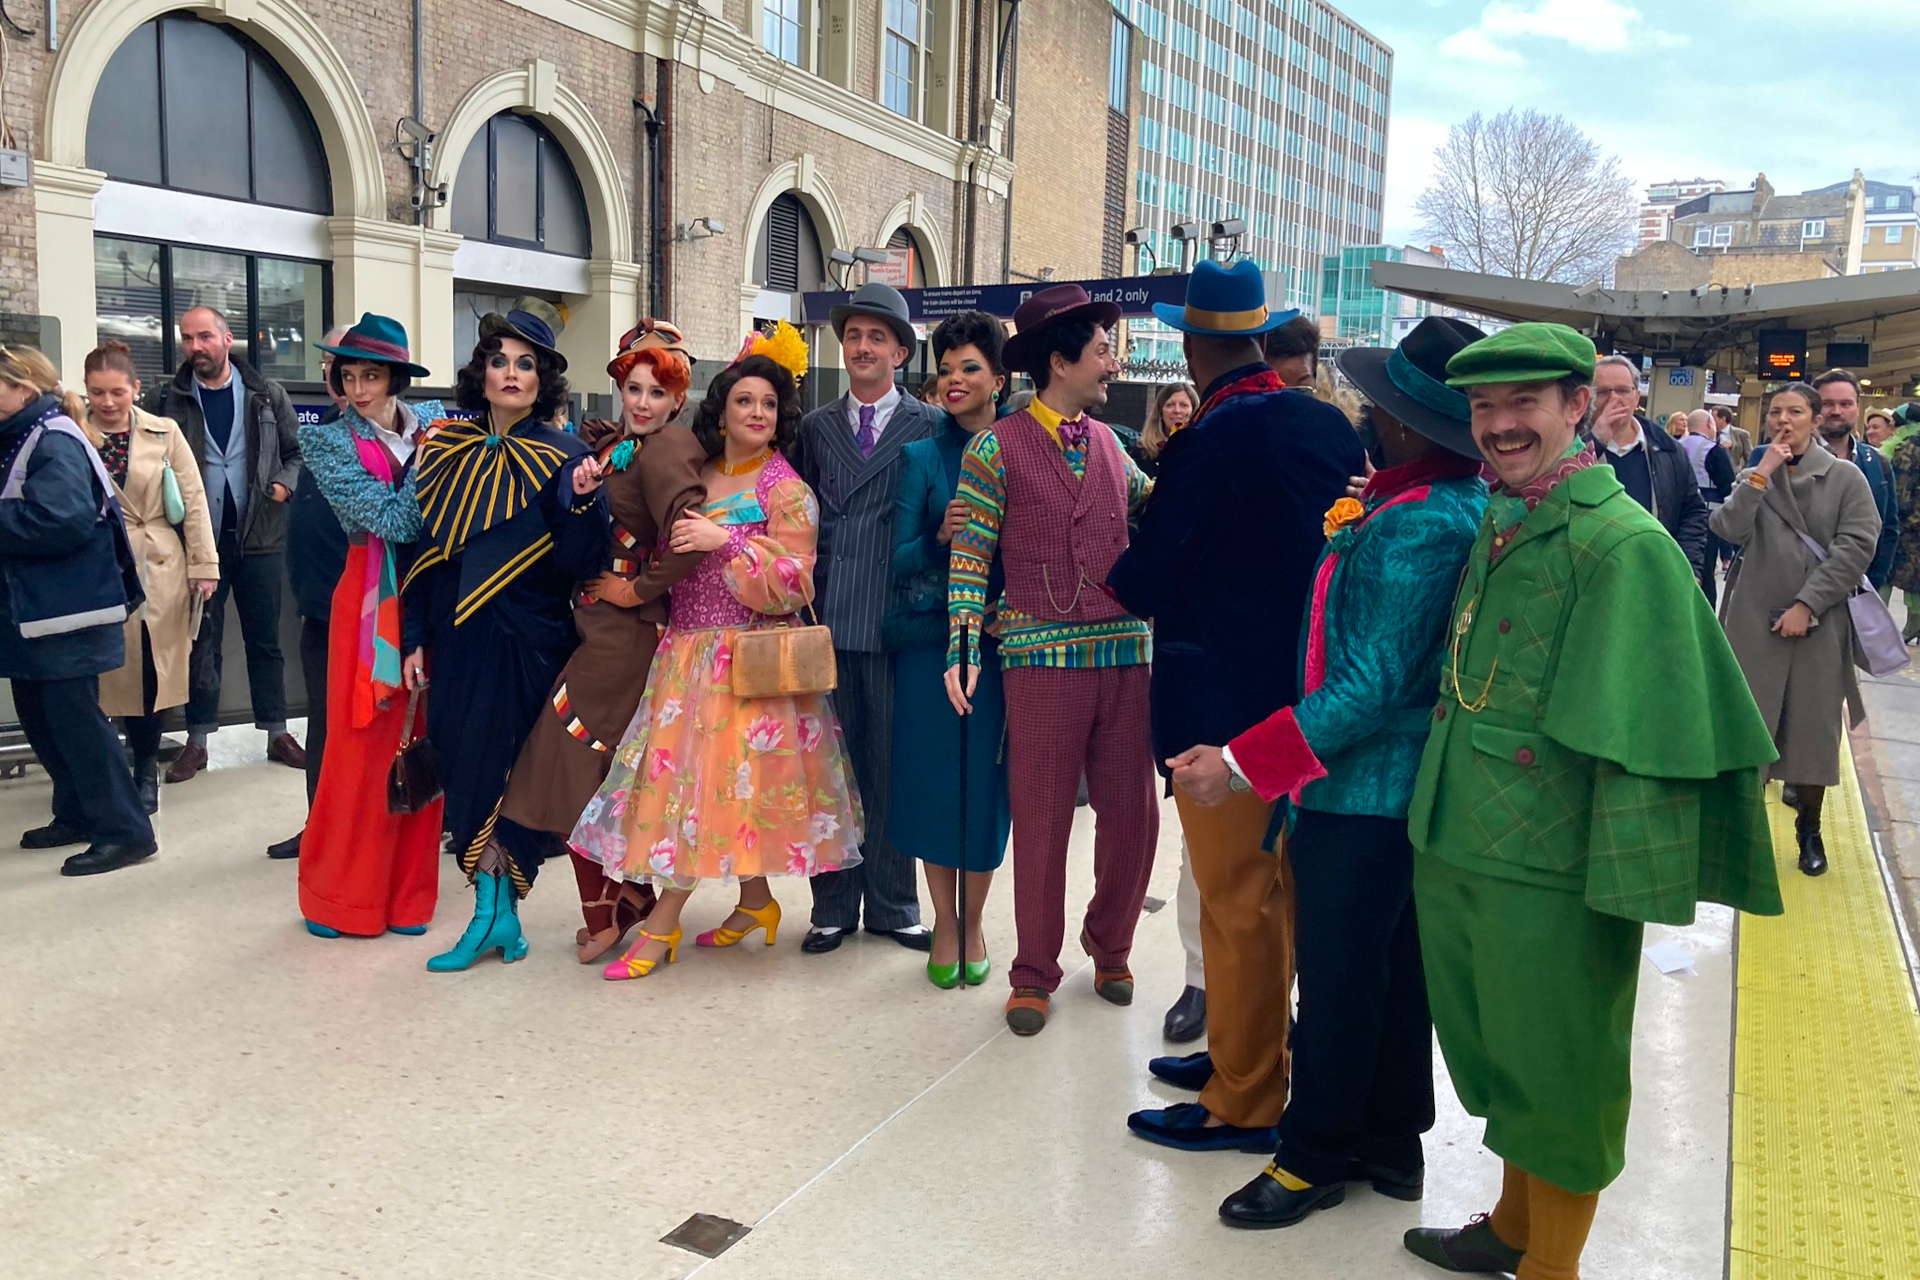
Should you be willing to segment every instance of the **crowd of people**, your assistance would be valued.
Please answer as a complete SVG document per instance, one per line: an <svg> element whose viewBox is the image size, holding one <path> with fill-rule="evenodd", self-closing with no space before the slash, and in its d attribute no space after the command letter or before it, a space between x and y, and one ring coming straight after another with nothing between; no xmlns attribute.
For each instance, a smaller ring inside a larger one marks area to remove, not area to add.
<svg viewBox="0 0 1920 1280"><path fill-rule="evenodd" d="M610 360L620 417L571 424L562 314L535 298L484 318L449 411L407 393L426 377L397 322L371 313L319 343L335 411L301 428L284 391L236 358L221 314L198 306L180 318L183 368L147 402L124 344L89 354L83 401L32 348L0 348L0 668L53 789L53 820L22 838L32 849L84 844L65 874L107 872L153 855L161 716L184 703L188 737L166 780L191 780L217 720L223 616L231 594L245 635L254 716L274 760L309 771L306 829L268 852L299 859L299 915L316 938L424 934L435 918L443 847L474 889L470 923L430 971L526 956L518 908L549 861L572 866L582 914L575 954L613 981L648 978L681 958L684 904L703 882L734 885L734 910L695 946L775 945L783 918L771 876L809 881L808 954L832 953L861 931L922 953L933 985L983 984L992 970L983 912L1010 844L1014 928L1004 1020L1018 1036L1043 1032L1066 972L1068 847L1078 803L1093 809L1093 891L1076 936L1103 1000L1133 1002L1132 947L1169 793L1182 830L1179 918L1188 971L1166 1037L1208 1046L1147 1068L1196 1100L1129 1115L1131 1132L1172 1149L1271 1154L1219 1211L1231 1226L1285 1227L1341 1202L1350 1181L1420 1199L1436 1032L1455 1088L1506 1167L1498 1204L1460 1230L1410 1230L1404 1246L1444 1270L1575 1277L1596 1201L1623 1167L1633 1012L1643 925L1690 923L1698 901L1781 911L1763 786L1785 782L1806 875L1825 870L1821 803L1838 776L1842 711L1860 716L1854 617L1892 586L1920 592L1920 409L1860 418L1859 383L1842 370L1773 394L1763 444L1708 410L1661 431L1640 412L1639 367L1562 326L1426 319L1397 347L1343 351L1341 408L1310 320L1269 309L1254 265L1203 263L1161 321L1182 333L1192 380L1161 387L1137 436L1103 424L1119 309L1067 284L1037 290L1006 327L975 311L935 327L928 398L903 395L897 378L919 341L902 295L868 283L831 312L849 391L803 414L808 349L790 325L750 335L683 423L694 363L675 324L644 318ZM311 718L305 746L288 734L277 627L283 574L296 590Z"/></svg>

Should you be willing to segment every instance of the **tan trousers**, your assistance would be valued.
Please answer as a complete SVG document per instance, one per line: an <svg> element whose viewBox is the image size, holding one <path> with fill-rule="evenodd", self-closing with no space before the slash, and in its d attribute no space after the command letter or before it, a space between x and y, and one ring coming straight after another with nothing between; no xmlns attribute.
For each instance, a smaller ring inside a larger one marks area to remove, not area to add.
<svg viewBox="0 0 1920 1280"><path fill-rule="evenodd" d="M1220 1121L1246 1128L1276 1125L1286 1105L1289 1067L1287 1041L1294 963L1292 876L1284 855L1261 850L1273 806L1252 793L1234 793L1220 807L1201 807L1177 787L1174 793L1200 898L1200 927L1206 981L1208 1046L1215 1073L1200 1095L1200 1103Z"/></svg>

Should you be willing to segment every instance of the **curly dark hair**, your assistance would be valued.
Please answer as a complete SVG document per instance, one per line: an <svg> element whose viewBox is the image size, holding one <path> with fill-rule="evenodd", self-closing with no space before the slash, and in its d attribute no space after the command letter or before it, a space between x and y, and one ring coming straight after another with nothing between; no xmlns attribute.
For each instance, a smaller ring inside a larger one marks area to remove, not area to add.
<svg viewBox="0 0 1920 1280"><path fill-rule="evenodd" d="M998 318L980 311L966 311L947 317L932 333L930 340L936 364L950 352L968 345L975 345L986 358L990 368L997 376L1005 373L1002 361L1002 350L1006 336L1004 325Z"/></svg>
<svg viewBox="0 0 1920 1280"><path fill-rule="evenodd" d="M776 429L771 441L772 447L786 453L797 439L802 412L797 385L788 370L767 356L750 355L725 369L714 378L701 401L692 429L710 458L720 455L724 448L723 423L725 406L733 388L744 377L759 377L772 384L779 402Z"/></svg>
<svg viewBox="0 0 1920 1280"><path fill-rule="evenodd" d="M561 409L570 403L570 387L555 357L546 351L534 346L538 391L529 415L535 423L549 424ZM502 349L502 336L493 336L480 340L468 364L459 370L456 380L456 402L462 410L484 414L489 407L485 397L485 376L488 360Z"/></svg>

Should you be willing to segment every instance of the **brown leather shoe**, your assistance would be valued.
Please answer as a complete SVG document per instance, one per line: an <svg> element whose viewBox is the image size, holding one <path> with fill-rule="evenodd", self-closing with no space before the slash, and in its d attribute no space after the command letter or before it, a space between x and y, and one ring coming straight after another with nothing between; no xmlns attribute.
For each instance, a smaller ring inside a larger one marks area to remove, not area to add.
<svg viewBox="0 0 1920 1280"><path fill-rule="evenodd" d="M1115 1005L1126 1006L1131 1004L1134 992L1134 978L1128 968L1104 969L1096 968L1093 981L1095 993L1103 999Z"/></svg>
<svg viewBox="0 0 1920 1280"><path fill-rule="evenodd" d="M186 782L192 779L207 766L208 758L205 747L190 742L184 746L171 764L165 776L165 781L170 784Z"/></svg>
<svg viewBox="0 0 1920 1280"><path fill-rule="evenodd" d="M267 759L285 764L291 768L304 770L307 763L306 751L299 741L290 733L283 733L270 740L267 750Z"/></svg>
<svg viewBox="0 0 1920 1280"><path fill-rule="evenodd" d="M1016 1035L1029 1036L1036 1034L1044 1028L1048 1019L1050 1002L1049 993L1041 988L1013 988L1006 1006L1005 1015L1008 1026Z"/></svg>

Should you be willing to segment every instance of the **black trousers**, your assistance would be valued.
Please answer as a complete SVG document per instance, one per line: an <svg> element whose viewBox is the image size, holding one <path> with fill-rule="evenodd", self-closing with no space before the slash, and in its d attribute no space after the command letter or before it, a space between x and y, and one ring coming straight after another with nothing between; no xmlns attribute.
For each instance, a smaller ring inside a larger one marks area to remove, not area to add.
<svg viewBox="0 0 1920 1280"><path fill-rule="evenodd" d="M302 617L299 645L300 659L308 704L306 741L306 788L310 807L316 794L327 736L329 636L329 620Z"/></svg>
<svg viewBox="0 0 1920 1280"><path fill-rule="evenodd" d="M192 647L189 665L189 697L184 714L189 731L210 732L218 727L222 680L224 631L228 599L231 594L238 613L245 644L252 710L256 727L263 729L285 724L287 717L283 656L279 633L285 555L279 552L244 554L234 539L222 539L219 550L221 573L218 587L205 607L201 627Z"/></svg>
<svg viewBox="0 0 1920 1280"><path fill-rule="evenodd" d="M151 824L135 793L132 776L119 739L99 705L97 676L42 681L15 678L11 681L15 708L26 737L53 784L53 815L56 821L78 831L95 844L143 844L154 839Z"/></svg>
<svg viewBox="0 0 1920 1280"><path fill-rule="evenodd" d="M839 683L831 699L843 733L862 803L865 822L861 864L847 870L818 875L812 879L813 925L851 930L860 924L863 898L866 928L878 931L896 930L920 923L915 861L895 851L886 837L891 786L892 655L836 650Z"/></svg>
<svg viewBox="0 0 1920 1280"><path fill-rule="evenodd" d="M160 745L165 712L153 710L157 697L157 672L153 659L150 634L144 625L140 629L143 679L142 715L123 717L122 722L128 749L136 762L155 760Z"/></svg>
<svg viewBox="0 0 1920 1280"><path fill-rule="evenodd" d="M1292 1089L1279 1129L1277 1164L1315 1186L1342 1181L1352 1158L1409 1171L1424 1164L1420 1136L1433 1126L1432 1031L1412 896L1412 851L1405 818L1342 815L1302 809L1287 847L1295 881L1298 1014L1292 1037Z"/></svg>

